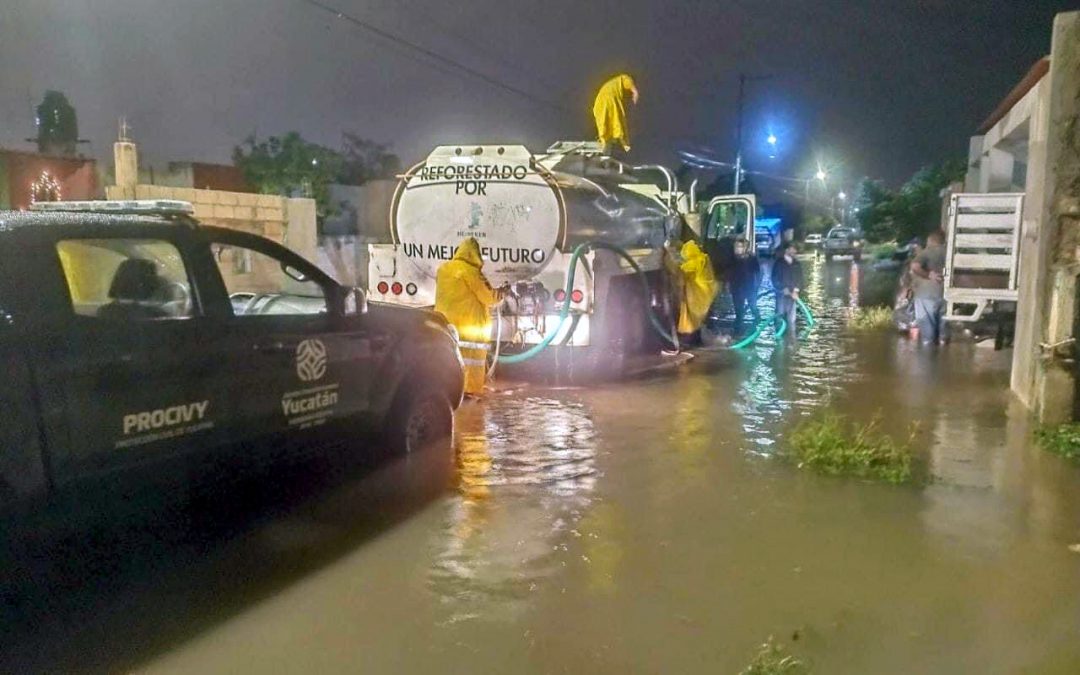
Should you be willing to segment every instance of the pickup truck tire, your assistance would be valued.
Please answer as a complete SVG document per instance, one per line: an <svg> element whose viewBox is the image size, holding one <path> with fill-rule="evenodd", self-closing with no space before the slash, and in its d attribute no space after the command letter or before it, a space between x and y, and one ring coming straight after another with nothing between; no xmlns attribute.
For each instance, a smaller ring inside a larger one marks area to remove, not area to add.
<svg viewBox="0 0 1080 675"><path fill-rule="evenodd" d="M832 262L834 256L830 253L826 253L825 256L826 262Z"/></svg>
<svg viewBox="0 0 1080 675"><path fill-rule="evenodd" d="M384 439L390 451L399 454L409 454L434 444L444 444L449 447L453 432L453 408L446 395L437 387L432 386L429 390L422 386L417 386L401 391L391 409L384 432Z"/></svg>
<svg viewBox="0 0 1080 675"><path fill-rule="evenodd" d="M862 257L862 256L861 252L857 252L853 253L853 261L856 262L860 262Z"/></svg>

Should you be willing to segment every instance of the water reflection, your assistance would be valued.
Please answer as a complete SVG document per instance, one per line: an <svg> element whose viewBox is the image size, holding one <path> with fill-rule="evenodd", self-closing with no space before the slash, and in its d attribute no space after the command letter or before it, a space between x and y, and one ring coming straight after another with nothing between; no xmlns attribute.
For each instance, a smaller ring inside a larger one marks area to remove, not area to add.
<svg viewBox="0 0 1080 675"><path fill-rule="evenodd" d="M862 273L858 263L827 262L818 257L802 259L807 283L803 298L815 316L815 328L808 329L800 316L800 342L796 345L776 345L770 334L746 351L749 357L748 371L739 384L733 407L742 419L743 432L751 445L750 452L768 454L774 452L778 428L785 414L792 408L804 414L821 407L843 385L861 376L857 367L858 353L851 348L851 338L844 333L850 316L852 303L859 303ZM769 295L760 304L765 317L773 315L773 296Z"/></svg>
<svg viewBox="0 0 1080 675"><path fill-rule="evenodd" d="M458 413L456 451L459 478L457 493L449 502L446 530L440 534L429 581L450 611L447 623L480 618L489 619L523 610L527 597L543 580L565 565L565 536L581 536L576 527L591 503L597 475L595 430L582 404L537 397L493 399L485 403L465 405Z"/></svg>

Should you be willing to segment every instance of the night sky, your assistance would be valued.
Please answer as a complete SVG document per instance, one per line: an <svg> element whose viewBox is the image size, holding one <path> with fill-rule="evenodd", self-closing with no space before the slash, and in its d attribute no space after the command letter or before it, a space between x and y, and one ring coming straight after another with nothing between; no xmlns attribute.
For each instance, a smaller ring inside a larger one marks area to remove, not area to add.
<svg viewBox="0 0 1080 675"><path fill-rule="evenodd" d="M1053 16L1080 3L1047 0L968 2L954 1L726 0L707 2L465 0L461 2L318 0L528 94L513 93L363 30L302 0L1 0L0 13L0 146L30 149L23 139L33 135L32 107L47 88L63 90L76 107L87 154L109 158L118 116L126 115L147 161L190 160L229 162L232 147L253 131L263 136L297 130L309 139L337 147L344 129L391 145L407 164L421 159L436 144L460 142L521 142L540 150L556 139L585 139L594 136L589 115L593 91L607 77L624 69L636 77L643 99L633 112L634 158L673 163L675 149L699 147L724 162L733 158L737 73L772 76L748 87L745 146L749 168L784 175L803 175L818 156L848 183L866 174L896 185L922 164L966 154L967 138L1036 59L1049 52ZM776 158L766 157L764 139L770 130L780 139Z"/></svg>

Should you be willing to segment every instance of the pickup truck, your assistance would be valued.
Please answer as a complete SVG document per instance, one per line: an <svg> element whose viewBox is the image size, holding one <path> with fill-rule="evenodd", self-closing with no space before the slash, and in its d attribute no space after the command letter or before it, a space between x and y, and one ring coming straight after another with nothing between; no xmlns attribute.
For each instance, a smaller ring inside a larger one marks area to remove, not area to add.
<svg viewBox="0 0 1080 675"><path fill-rule="evenodd" d="M242 445L247 453L276 438L297 445L377 431L380 442L404 452L448 438L462 393L462 365L456 334L440 315L421 310L367 303L362 291L341 286L305 259L270 240L241 231L199 225L192 217L189 203L163 202L55 202L27 212L0 212L0 407L0 512L48 500L49 495L162 459L212 454Z"/></svg>
<svg viewBox="0 0 1080 675"><path fill-rule="evenodd" d="M858 229L842 226L830 228L821 245L827 261L831 261L835 256L850 255L855 262L861 260L863 243L861 234Z"/></svg>

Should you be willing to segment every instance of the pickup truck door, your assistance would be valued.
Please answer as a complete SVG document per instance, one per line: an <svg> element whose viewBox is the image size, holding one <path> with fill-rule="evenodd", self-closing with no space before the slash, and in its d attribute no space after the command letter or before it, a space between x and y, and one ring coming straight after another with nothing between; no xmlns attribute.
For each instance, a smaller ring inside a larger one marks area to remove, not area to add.
<svg viewBox="0 0 1080 675"><path fill-rule="evenodd" d="M27 325L27 311L17 306L15 278L11 273L14 263L9 257L16 247L0 251L0 267L8 272L0 276L0 408L5 418L0 426L0 490L0 508L20 497L44 491L47 481L36 400L26 348L33 338L33 332Z"/></svg>
<svg viewBox="0 0 1080 675"><path fill-rule="evenodd" d="M754 226L756 215L756 201L754 195L732 195L713 197L707 206L704 233L705 247L710 256L715 256L720 259L714 262L720 269L727 270L733 261L734 257L733 247L735 239L742 237L747 240L749 252L756 252Z"/></svg>
<svg viewBox="0 0 1080 675"><path fill-rule="evenodd" d="M220 280L222 301L228 304L227 331L229 343L241 346L229 369L230 386L238 393L237 409L245 437L288 433L293 441L313 438L316 430L340 429L344 424L361 421L369 410L375 358L389 347L389 334L374 334L363 317L342 317L339 309L341 288L317 268L285 248L259 237L217 228L203 228Z"/></svg>
<svg viewBox="0 0 1080 675"><path fill-rule="evenodd" d="M81 226L67 237L61 230L40 246L32 257L44 306L55 304L58 311L45 312L39 336L30 346L52 472L58 482L213 445L227 428L229 402L220 390L223 355L216 350L193 288L186 230L170 225L111 226Z"/></svg>

